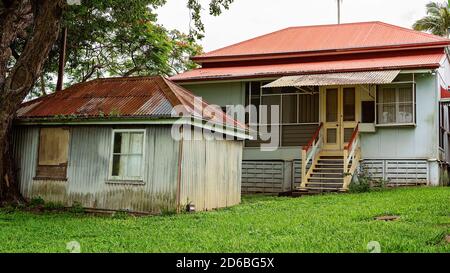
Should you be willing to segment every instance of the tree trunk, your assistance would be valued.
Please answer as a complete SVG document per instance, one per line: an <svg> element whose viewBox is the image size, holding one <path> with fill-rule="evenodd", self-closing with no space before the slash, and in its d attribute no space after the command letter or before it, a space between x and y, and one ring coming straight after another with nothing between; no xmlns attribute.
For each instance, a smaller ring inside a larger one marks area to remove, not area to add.
<svg viewBox="0 0 450 273"><path fill-rule="evenodd" d="M65 4L63 0L17 0L7 4L0 17L0 141L0 204L15 203L23 200L20 194L14 162L12 155L12 123L18 108L29 92L39 77L52 45L57 39L63 8ZM10 46L17 37L18 32L27 28L28 26L31 30L23 50L12 69L7 68L7 64L11 56ZM32 16L30 19L30 11L32 11Z"/></svg>

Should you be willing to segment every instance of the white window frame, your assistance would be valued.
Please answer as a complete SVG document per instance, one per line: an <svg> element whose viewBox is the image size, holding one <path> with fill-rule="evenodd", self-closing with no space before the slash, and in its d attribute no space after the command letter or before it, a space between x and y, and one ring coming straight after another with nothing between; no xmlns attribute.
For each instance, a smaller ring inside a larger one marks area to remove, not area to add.
<svg viewBox="0 0 450 273"><path fill-rule="evenodd" d="M119 183L128 182L141 184L144 183L145 165L146 155L146 139L147 129L113 129L111 133L111 139L110 158L108 174L108 183ZM139 178L132 178L113 176L112 174L113 168L114 146L114 138L116 133L143 133L142 161L141 165L140 176Z"/></svg>
<svg viewBox="0 0 450 273"><path fill-rule="evenodd" d="M388 84L379 85L376 96L375 107L376 116L375 125L377 127L385 127L408 126L415 126L416 124L416 84L413 80L413 82L395 82ZM399 86L409 84L410 84L412 88L412 122L405 123L397 122L397 121L390 123L379 123L379 107L381 103L379 101L379 95L380 89L384 87L391 86L395 89L395 95L396 119L399 112L399 94L398 90Z"/></svg>

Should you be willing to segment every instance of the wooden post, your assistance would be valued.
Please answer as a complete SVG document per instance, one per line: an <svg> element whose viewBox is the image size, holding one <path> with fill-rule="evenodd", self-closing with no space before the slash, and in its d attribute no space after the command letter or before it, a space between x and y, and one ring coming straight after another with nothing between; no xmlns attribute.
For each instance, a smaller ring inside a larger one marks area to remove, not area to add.
<svg viewBox="0 0 450 273"><path fill-rule="evenodd" d="M307 165L306 159L307 153L303 148L302 150L302 168L301 172L302 176L301 183L301 188L306 188L307 179L306 178L306 163Z"/></svg>
<svg viewBox="0 0 450 273"><path fill-rule="evenodd" d="M346 149L344 149L343 156L344 162L343 160L344 165L343 167L344 177L348 172L348 163L347 158L348 160L348 155L349 151Z"/></svg>

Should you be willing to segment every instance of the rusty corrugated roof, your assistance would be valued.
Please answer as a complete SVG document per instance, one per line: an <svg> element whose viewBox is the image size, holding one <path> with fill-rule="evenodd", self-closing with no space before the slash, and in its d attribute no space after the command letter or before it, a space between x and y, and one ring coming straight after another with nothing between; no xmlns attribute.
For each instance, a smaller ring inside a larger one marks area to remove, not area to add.
<svg viewBox="0 0 450 273"><path fill-rule="evenodd" d="M393 82L400 72L400 70L388 70L384 71L377 71L355 72L339 73L319 74L315 74L283 77L262 87L264 88L292 87L313 86L328 86L335 85L358 84L385 84Z"/></svg>
<svg viewBox="0 0 450 273"><path fill-rule="evenodd" d="M173 115L174 107L182 107L184 113L217 123L224 123L243 128L247 128L221 111L213 111L206 102L202 101L202 110L195 107L195 96L190 92L164 78L165 77L138 77L98 79L83 83L76 84L66 89L22 104L17 113L17 119L22 120L49 120L68 118L74 119L141 118L152 119L178 117Z"/></svg>
<svg viewBox="0 0 450 273"><path fill-rule="evenodd" d="M177 82L199 81L206 80L223 80L268 77L277 77L290 75L328 73L358 71L393 70L400 69L433 68L438 68L445 54L443 49L429 49L431 50L417 52L413 51L404 52L400 52L393 54L358 58L338 59L323 61L303 61L299 60L295 62L291 63L256 65L237 66L212 67L195 69L172 77L170 79Z"/></svg>
<svg viewBox="0 0 450 273"><path fill-rule="evenodd" d="M230 57L245 56L247 59L249 56L290 54L295 53L305 53L329 51L340 51L364 49L372 49L390 47L398 48L425 45L446 45L450 44L450 40L445 38L397 26L381 22L362 22L345 24L292 27L284 29L235 44L194 57L193 59L199 62L207 62L217 58L225 59Z"/></svg>

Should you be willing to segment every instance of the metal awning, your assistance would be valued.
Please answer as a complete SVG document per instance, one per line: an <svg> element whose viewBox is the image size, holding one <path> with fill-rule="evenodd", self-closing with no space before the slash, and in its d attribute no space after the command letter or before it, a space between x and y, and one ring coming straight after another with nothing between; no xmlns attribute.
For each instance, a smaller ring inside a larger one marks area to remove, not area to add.
<svg viewBox="0 0 450 273"><path fill-rule="evenodd" d="M400 72L400 70L390 70L386 71L378 71L358 72L338 73L314 74L283 77L262 87L264 88L293 87L320 86L345 85L356 84L387 84L393 82Z"/></svg>

